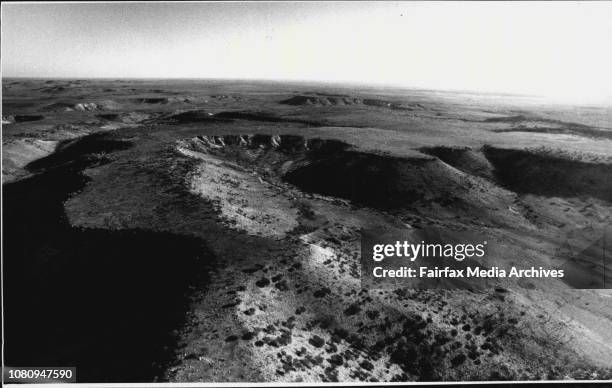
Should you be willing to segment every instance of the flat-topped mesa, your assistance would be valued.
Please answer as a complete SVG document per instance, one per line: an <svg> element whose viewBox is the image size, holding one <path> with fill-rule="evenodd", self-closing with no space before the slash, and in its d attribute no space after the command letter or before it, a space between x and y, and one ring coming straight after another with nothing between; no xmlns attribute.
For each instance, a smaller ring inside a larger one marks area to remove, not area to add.
<svg viewBox="0 0 612 388"><path fill-rule="evenodd" d="M341 106L350 105L378 107L399 110L406 110L425 109L425 107L419 103L409 103L405 104L381 99L353 97L342 95L323 95L318 94L314 95L296 95L287 99L280 101L280 104L298 106Z"/></svg>
<svg viewBox="0 0 612 388"><path fill-rule="evenodd" d="M26 122L43 120L45 116L36 114L34 115L14 115L2 116L2 124L8 124Z"/></svg>
<svg viewBox="0 0 612 388"><path fill-rule="evenodd" d="M359 98L354 98L346 96L314 96L298 95L282 101L281 102L282 104L291 105L356 105L363 104L363 99Z"/></svg>
<svg viewBox="0 0 612 388"><path fill-rule="evenodd" d="M343 141L288 135L251 134L247 135L201 136L183 140L179 144L179 150L185 154L210 160L197 154L207 154L215 158L236 162L267 176L292 185L304 192L319 194L351 201L356 205L382 209L399 209L431 203L448 208L447 213L454 217L458 212L466 213L478 208L488 208L506 209L512 199L510 194L487 181L483 181L462 172L434 157L424 155L405 157L366 152L355 148ZM499 218L497 213L487 210L486 214ZM483 186L484 194L477 190Z"/></svg>
<svg viewBox="0 0 612 388"><path fill-rule="evenodd" d="M135 98L131 99L132 104L133 103L140 104L167 104L170 102L172 102L169 98L165 97L145 97L141 98Z"/></svg>

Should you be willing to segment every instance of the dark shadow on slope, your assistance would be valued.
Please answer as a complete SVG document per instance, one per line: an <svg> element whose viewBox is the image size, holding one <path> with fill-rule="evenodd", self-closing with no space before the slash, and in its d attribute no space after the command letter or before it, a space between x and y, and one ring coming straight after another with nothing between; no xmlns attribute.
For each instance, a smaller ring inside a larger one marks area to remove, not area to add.
<svg viewBox="0 0 612 388"><path fill-rule="evenodd" d="M608 129L598 128L582 124L550 119L534 117L530 117L523 115L517 115L513 116L496 117L485 119L484 122L489 123L498 123L513 124L513 127L509 128L495 129L494 132L526 132L541 133L560 134L573 135L594 138L601 138L612 139L612 132Z"/></svg>
<svg viewBox="0 0 612 388"><path fill-rule="evenodd" d="M18 123L24 122L39 121L44 119L44 115L15 115L14 118L15 122Z"/></svg>
<svg viewBox="0 0 612 388"><path fill-rule="evenodd" d="M201 110L193 110L172 115L161 120L162 123L175 124L204 123L231 123L237 120L241 120L266 123L278 123L299 124L311 127L321 127L331 125L327 122L303 119L302 118L281 116L269 112L253 111L226 111L217 113Z"/></svg>
<svg viewBox="0 0 612 388"><path fill-rule="evenodd" d="M572 126L564 127L553 127L539 126L531 127L524 125L520 125L509 129L498 129L494 132L522 132L541 133L556 134L573 135L594 138L612 139L612 131L583 126L577 128Z"/></svg>
<svg viewBox="0 0 612 388"><path fill-rule="evenodd" d="M60 111L65 111L68 109L73 109L76 103L72 102L61 101L59 102L53 103L45 106L41 108L41 111L47 112Z"/></svg>
<svg viewBox="0 0 612 388"><path fill-rule="evenodd" d="M142 104L167 104L169 103L169 99L164 97L150 97L148 98L136 98L129 100L133 103Z"/></svg>
<svg viewBox="0 0 612 388"><path fill-rule="evenodd" d="M228 111L226 112L222 112L215 114L216 118L226 119L243 120L263 122L282 123L290 123L303 124L309 126L324 126L325 124L320 122L295 118L278 116L270 113L264 112L235 111Z"/></svg>
<svg viewBox="0 0 612 388"><path fill-rule="evenodd" d="M438 146L434 147L425 147L418 150L422 152L436 157L448 164L466 173L488 179L493 180L493 167L483 154L480 152L467 147L453 147Z"/></svg>
<svg viewBox="0 0 612 388"><path fill-rule="evenodd" d="M419 165L428 161L415 159L406 161L388 156L370 154L353 151L345 151L317 159L301 167L294 169L283 176L284 180L306 191L347 199L355 203L376 208L393 208L407 206L423 197L422 193L415 189L406 188L402 171L406 163L417 170Z"/></svg>
<svg viewBox="0 0 612 388"><path fill-rule="evenodd" d="M212 263L212 256L202 241L196 238L139 230L112 230L75 228L70 225L64 212L63 203L71 194L80 190L87 181L79 172L92 164L86 154L69 163L65 163L25 180L4 186L4 259L3 283L4 287L5 363L12 366L76 366L78 382L149 382L161 375L172 359L176 339L175 333L185 322L191 288L205 282L206 267ZM56 162L50 156L46 162L53 166Z"/></svg>
<svg viewBox="0 0 612 388"><path fill-rule="evenodd" d="M92 134L76 140L68 140L64 141L58 145L56 152L44 158L32 162L27 167L30 171L37 172L41 171L67 163L72 163L77 162L86 164L93 159L97 159L100 155L120 150L124 150L131 147L132 143L127 141L116 139L109 133Z"/></svg>
<svg viewBox="0 0 612 388"><path fill-rule="evenodd" d="M520 123L525 121L534 120L524 115L514 115L514 116L492 117L483 120L483 122L492 123L511 123L513 124Z"/></svg>
<svg viewBox="0 0 612 388"><path fill-rule="evenodd" d="M512 191L550 197L571 197L590 196L612 203L612 165L595 163L587 163L556 156L543 151L534 151L498 148L487 146L482 149L489 162L494 166L496 179L503 185Z"/></svg>
<svg viewBox="0 0 612 388"><path fill-rule="evenodd" d="M111 114L100 114L96 115L96 117L109 121L116 121L120 118L119 114L109 113Z"/></svg>

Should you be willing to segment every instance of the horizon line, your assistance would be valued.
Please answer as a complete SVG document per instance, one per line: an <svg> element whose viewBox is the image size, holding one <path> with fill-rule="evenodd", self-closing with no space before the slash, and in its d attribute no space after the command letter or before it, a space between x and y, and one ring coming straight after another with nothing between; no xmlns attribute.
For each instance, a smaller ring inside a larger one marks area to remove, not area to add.
<svg viewBox="0 0 612 388"><path fill-rule="evenodd" d="M429 92L436 92L452 94L468 94L486 96L497 96L503 98L532 99L541 104L563 106L588 106L612 108L612 96L607 96L596 100L578 101L557 97L553 95L537 94L525 92L518 92L491 90L425 87L368 81L334 80L277 79L271 78L247 78L237 77L233 78L213 77L131 77L127 76L109 77L75 77L59 76L55 77L49 76L5 76L0 74L0 80L18 79L29 80L105 80L109 81L116 80L155 81L219 81L273 83L280 84L284 83L291 84L322 84L328 87L342 87L346 88L351 86L390 89Z"/></svg>
<svg viewBox="0 0 612 388"><path fill-rule="evenodd" d="M348 86L355 85L359 86L382 87L396 89L405 89L417 91L436 91L458 93L472 93L505 96L543 98L548 96L524 92L513 92L494 90L463 89L459 88L443 88L416 86L397 84L382 82L342 80L323 80L268 78L225 77L141 77L119 76L115 77L107 76L82 77L70 76L5 76L1 75L0 80L8 79L51 80L208 80L231 81L248 81L278 83L298 83L302 84L313 83L317 83L341 86Z"/></svg>

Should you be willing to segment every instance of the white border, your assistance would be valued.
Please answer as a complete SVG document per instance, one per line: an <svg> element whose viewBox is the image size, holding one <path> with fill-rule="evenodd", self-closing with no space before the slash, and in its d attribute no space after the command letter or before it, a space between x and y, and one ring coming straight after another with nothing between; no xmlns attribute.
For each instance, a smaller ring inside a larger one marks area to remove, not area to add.
<svg viewBox="0 0 612 388"><path fill-rule="evenodd" d="M356 386L438 386L442 385L447 386L480 385L513 385L536 384L578 384L582 385L599 384L612 384L610 380L536 380L532 381L528 380L524 381L489 381L425 382L339 382L326 383L316 382L311 383L305 382L289 382L285 383L277 382L238 383L224 382L212 383L208 382L194 383L107 383L64 383L60 384L50 383L24 384L5 384L5 386L24 387L39 387L43 386L52 388L67 387L109 387L113 388L126 387L240 387L333 387Z"/></svg>
<svg viewBox="0 0 612 388"><path fill-rule="evenodd" d="M333 387L356 386L441 386L474 385L555 384L577 384L584 385L608 383L612 385L612 380L539 380L495 381L481 381L397 382L267 382L204 382L182 383L175 382L155 383L41 383L30 384L14 383L5 383L3 372L2 381L3 386L20 387L47 387L51 388L66 387L109 387L113 388L126 387L267 387ZM3 4L79 4L149 3L149 1L135 1L4 1ZM211 0L207 1L187 0L185 1L157 1L152 3L256 3L261 0ZM265 0L274 3L328 2L330 0ZM1 249L2 257L0 261L0 273L3 277L3 266L4 250L2 237ZM2 326L4 329L4 286L1 291L2 305ZM2 330L2 367L4 373L4 330ZM359 2L362 0L332 0L330 2ZM2 211L0 208L0 228L4 230ZM402 1L427 2L439 0L398 0ZM0 80L3 80L1 63L3 58L0 54ZM2 91L0 91L0 115L2 112ZM459 0L458 3L470 3L475 2L468 0ZM0 146L0 169L2 166L2 150ZM0 189L0 197L3 198L3 185ZM494 0L500 2L507 2L510 0ZM2 139L2 131L0 126L0 139ZM4 24L0 23L0 28ZM263 80L273 82L273 80Z"/></svg>

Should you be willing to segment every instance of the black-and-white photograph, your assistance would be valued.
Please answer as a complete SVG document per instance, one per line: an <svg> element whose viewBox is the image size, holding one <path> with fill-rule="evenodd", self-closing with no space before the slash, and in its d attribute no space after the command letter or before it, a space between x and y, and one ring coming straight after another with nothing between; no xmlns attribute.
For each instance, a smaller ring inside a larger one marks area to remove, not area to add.
<svg viewBox="0 0 612 388"><path fill-rule="evenodd" d="M153 383L267 383L321 386L329 384L559 382L612 382L612 2L279 1L275 2L2 2L1 16L3 384Z"/></svg>

